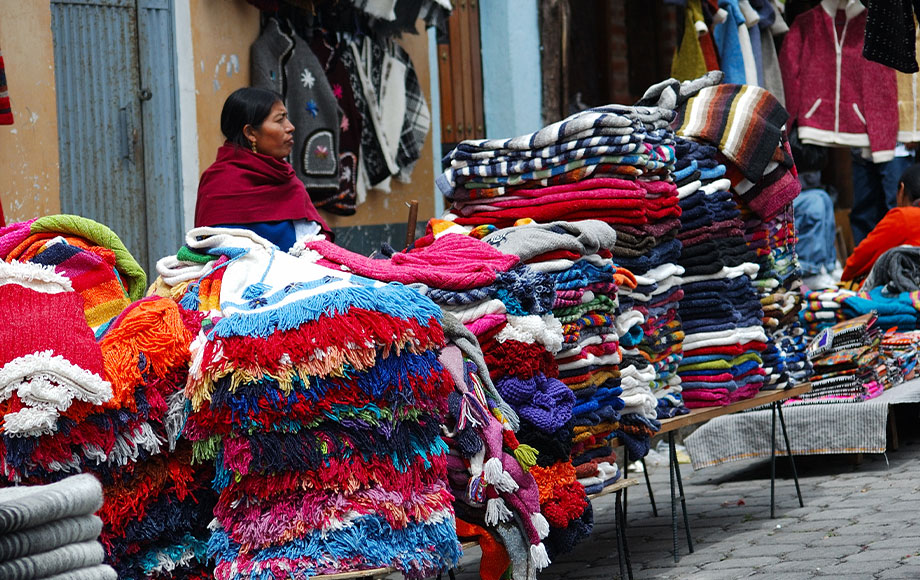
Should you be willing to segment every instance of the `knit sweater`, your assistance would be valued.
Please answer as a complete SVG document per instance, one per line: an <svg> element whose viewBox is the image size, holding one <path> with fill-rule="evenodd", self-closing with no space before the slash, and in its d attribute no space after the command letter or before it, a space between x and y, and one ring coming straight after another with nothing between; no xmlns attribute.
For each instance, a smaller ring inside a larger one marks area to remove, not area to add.
<svg viewBox="0 0 920 580"><path fill-rule="evenodd" d="M897 90L894 70L864 59L862 53L866 22L865 9L858 0L848 0L844 9L845 21L835 27L838 0L822 0L821 4L799 16L784 39L780 59L787 108L790 115L790 124L798 124L799 137L806 143L871 148L873 161L879 163L893 159L897 135Z"/></svg>

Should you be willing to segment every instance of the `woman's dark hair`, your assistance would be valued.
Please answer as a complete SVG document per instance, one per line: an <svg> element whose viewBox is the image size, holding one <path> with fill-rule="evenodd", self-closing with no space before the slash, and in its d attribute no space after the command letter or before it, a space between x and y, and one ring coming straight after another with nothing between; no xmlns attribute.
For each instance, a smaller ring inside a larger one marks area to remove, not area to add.
<svg viewBox="0 0 920 580"><path fill-rule="evenodd" d="M248 124L255 128L259 128L264 120L268 117L275 103L283 100L281 95L274 91L260 88L246 87L236 90L228 96L222 108L220 124L222 132L227 140L247 149L251 146L243 132L244 127Z"/></svg>
<svg viewBox="0 0 920 580"><path fill-rule="evenodd" d="M904 188L905 192L912 203L920 200L920 165L914 164L904 171L899 181L904 184Z"/></svg>

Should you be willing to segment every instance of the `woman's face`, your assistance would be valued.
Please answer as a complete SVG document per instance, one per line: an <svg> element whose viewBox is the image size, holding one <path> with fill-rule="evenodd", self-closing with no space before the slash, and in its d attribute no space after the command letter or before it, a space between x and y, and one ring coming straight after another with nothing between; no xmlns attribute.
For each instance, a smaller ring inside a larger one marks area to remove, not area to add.
<svg viewBox="0 0 920 580"><path fill-rule="evenodd" d="M261 154L269 155L278 159L284 159L291 153L294 143L293 135L294 127L288 117L288 113L284 104L278 100L273 106L269 114L263 121L259 128L251 127L247 135L250 141L255 143L256 149Z"/></svg>

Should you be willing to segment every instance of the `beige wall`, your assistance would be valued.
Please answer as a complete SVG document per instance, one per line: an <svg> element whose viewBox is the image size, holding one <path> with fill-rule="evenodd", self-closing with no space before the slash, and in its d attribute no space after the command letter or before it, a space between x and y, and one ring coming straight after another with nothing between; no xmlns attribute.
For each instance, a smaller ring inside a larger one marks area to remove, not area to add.
<svg viewBox="0 0 920 580"><path fill-rule="evenodd" d="M195 77L198 136L199 166L201 172L215 160L217 150L224 140L219 128L219 119L222 106L228 95L238 88L248 86L250 80L249 47L259 34L260 18L258 10L243 0L191 0L190 9Z"/></svg>
<svg viewBox="0 0 920 580"><path fill-rule="evenodd" d="M14 125L0 127L0 195L7 223L60 212L58 136L50 2L44 1L0 0L0 45L5 63L5 69L14 119Z"/></svg>

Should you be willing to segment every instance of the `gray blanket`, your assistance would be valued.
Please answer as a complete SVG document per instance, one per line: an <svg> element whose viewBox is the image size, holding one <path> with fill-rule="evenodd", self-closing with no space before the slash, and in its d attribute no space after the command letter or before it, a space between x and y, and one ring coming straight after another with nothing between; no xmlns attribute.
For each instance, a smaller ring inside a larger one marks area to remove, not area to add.
<svg viewBox="0 0 920 580"><path fill-rule="evenodd" d="M107 565L100 565L79 569L56 575L46 577L40 580L117 580L118 576L114 569Z"/></svg>
<svg viewBox="0 0 920 580"><path fill-rule="evenodd" d="M64 574L70 579L72 571L102 565L104 554L102 546L97 540L75 544L71 544L45 552L0 563L0 578L7 580L34 580L41 579L51 576Z"/></svg>
<svg viewBox="0 0 920 580"><path fill-rule="evenodd" d="M896 294L920 290L920 247L904 245L889 249L881 255L871 269L861 290L868 291L876 287L883 286L889 293Z"/></svg>
<svg viewBox="0 0 920 580"><path fill-rule="evenodd" d="M0 489L0 535L38 526L57 520L92 514L102 507L103 501L102 487L98 480L90 474L79 474L56 483L42 486L28 486L4 488Z"/></svg>
<svg viewBox="0 0 920 580"><path fill-rule="evenodd" d="M100 518L94 515L86 515L54 521L34 527L19 531L0 535L0 562L49 551L70 544L79 543L97 539L102 531L102 522Z"/></svg>

